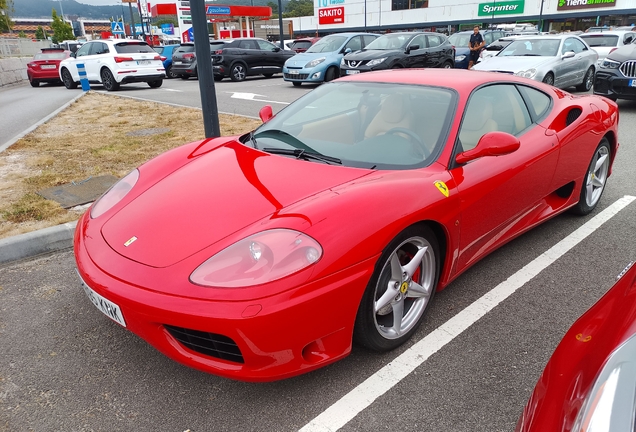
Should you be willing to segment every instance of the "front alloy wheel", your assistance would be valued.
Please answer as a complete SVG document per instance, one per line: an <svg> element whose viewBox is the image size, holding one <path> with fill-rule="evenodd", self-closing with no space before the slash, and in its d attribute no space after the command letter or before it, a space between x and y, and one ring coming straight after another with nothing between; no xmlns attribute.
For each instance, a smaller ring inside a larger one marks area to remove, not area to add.
<svg viewBox="0 0 636 432"><path fill-rule="evenodd" d="M358 310L354 332L354 339L365 347L378 351L384 351L394 349L409 339L419 326L436 288L439 270L439 249L436 238L430 229L424 226L416 226L403 231L385 250L376 266L376 270L369 283Z"/></svg>

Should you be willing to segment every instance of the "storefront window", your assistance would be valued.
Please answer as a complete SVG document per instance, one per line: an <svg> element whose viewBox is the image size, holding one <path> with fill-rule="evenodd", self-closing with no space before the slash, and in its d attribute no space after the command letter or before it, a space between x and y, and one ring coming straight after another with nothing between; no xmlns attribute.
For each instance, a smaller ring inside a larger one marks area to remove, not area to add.
<svg viewBox="0 0 636 432"><path fill-rule="evenodd" d="M392 10L416 9L417 8L427 8L428 6L429 0L393 0L392 5Z"/></svg>

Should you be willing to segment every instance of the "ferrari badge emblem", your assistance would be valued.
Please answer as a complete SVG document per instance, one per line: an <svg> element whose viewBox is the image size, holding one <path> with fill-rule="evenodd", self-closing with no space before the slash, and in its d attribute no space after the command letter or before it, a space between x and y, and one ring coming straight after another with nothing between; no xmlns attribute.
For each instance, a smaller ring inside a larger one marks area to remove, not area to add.
<svg viewBox="0 0 636 432"><path fill-rule="evenodd" d="M400 288L400 292L403 294L405 294L407 292L408 288L408 284L407 282L403 282Z"/></svg>
<svg viewBox="0 0 636 432"><path fill-rule="evenodd" d="M449 195L449 191L448 188L444 182L442 181L435 181L435 185L442 194L446 197L450 196Z"/></svg>
<svg viewBox="0 0 636 432"><path fill-rule="evenodd" d="M129 240L124 243L124 246L127 247L131 245L131 244L137 240L137 238L138 237L134 236L129 239Z"/></svg>

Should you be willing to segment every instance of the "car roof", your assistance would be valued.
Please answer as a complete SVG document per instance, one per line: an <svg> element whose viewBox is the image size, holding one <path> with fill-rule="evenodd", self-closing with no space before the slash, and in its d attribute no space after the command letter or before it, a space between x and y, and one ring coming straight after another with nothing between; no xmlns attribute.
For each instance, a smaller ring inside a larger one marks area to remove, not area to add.
<svg viewBox="0 0 636 432"><path fill-rule="evenodd" d="M585 38L589 36L597 36L616 35L620 36L629 33L636 33L634 30L611 30L613 31L593 32L587 32L577 36L584 38Z"/></svg>

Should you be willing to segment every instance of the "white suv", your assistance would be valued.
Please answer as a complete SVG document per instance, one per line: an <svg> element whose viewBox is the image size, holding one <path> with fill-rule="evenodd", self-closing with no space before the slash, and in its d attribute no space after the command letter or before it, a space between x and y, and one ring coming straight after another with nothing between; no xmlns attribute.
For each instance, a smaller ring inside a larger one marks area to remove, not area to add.
<svg viewBox="0 0 636 432"><path fill-rule="evenodd" d="M165 70L160 56L145 42L136 40L120 39L107 39L90 41L81 46L73 56L62 61L59 68L60 78L68 90L77 87L80 80L77 64L84 64L87 79L91 83L102 84L107 91L117 90L121 84L136 82L147 82L151 88L160 87L165 77Z"/></svg>

